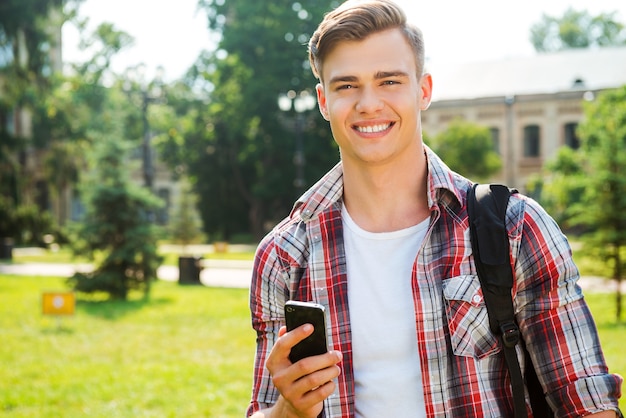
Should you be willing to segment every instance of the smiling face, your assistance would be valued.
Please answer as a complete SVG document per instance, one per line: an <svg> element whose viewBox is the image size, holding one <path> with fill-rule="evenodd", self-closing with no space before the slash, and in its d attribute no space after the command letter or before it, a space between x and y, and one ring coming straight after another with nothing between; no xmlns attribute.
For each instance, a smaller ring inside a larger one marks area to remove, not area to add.
<svg viewBox="0 0 626 418"><path fill-rule="evenodd" d="M363 40L339 42L325 58L321 77L322 83L316 87L321 114L329 121L333 135L340 148L344 166L358 165L363 166L413 161L413 154L422 152L420 113L430 104L432 85L430 74L419 76L414 53L400 29L391 29L374 33Z"/></svg>

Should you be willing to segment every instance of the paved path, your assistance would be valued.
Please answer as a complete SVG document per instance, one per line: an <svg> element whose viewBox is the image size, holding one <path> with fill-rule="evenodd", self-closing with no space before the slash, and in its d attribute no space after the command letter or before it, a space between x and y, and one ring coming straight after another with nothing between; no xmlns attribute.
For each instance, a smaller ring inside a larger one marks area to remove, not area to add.
<svg viewBox="0 0 626 418"><path fill-rule="evenodd" d="M247 288L250 282L252 269L252 261L214 260L206 259L202 261L203 267L200 274L200 282L207 286L241 288ZM79 264L75 265L67 264L41 263L12 264L8 263L0 263L0 274L7 274L41 276L50 276L69 277L77 271L90 271L92 266L88 264ZM585 276L580 279L579 283L585 292L616 292L616 283L600 277L589 277ZM157 275L160 280L173 281L178 281L179 277L178 267L165 265L158 268ZM626 279L622 284L622 292L626 295Z"/></svg>
<svg viewBox="0 0 626 418"><path fill-rule="evenodd" d="M213 260L203 260L204 267L201 271L200 276L200 281L207 286L242 288L247 288L250 282L252 267L252 263L248 262ZM92 266L88 264L79 264L75 265L67 264L42 263L10 264L0 263L0 274L8 274L38 276L47 276L70 277L76 272L86 272L91 270ZM160 280L173 281L178 281L179 277L178 266L163 265L157 269L157 276Z"/></svg>

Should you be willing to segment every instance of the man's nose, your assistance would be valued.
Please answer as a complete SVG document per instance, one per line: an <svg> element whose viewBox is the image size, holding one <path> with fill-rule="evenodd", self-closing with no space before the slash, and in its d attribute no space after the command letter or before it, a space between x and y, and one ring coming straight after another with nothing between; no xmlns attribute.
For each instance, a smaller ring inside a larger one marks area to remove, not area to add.
<svg viewBox="0 0 626 418"><path fill-rule="evenodd" d="M383 100L373 87L368 87L364 86L360 88L360 94L357 101L356 106L356 110L361 113L373 113L379 111L383 108L384 104Z"/></svg>

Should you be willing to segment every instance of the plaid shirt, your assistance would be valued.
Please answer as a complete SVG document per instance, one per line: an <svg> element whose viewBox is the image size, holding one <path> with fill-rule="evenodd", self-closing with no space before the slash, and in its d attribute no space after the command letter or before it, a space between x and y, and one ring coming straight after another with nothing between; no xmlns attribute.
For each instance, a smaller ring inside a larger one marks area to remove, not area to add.
<svg viewBox="0 0 626 418"><path fill-rule="evenodd" d="M426 148L429 166L428 187L428 202L431 212L429 229L422 248L417 250L411 279L415 309L416 337L420 356L427 417L512 417L512 396L508 372L496 337L491 333L471 250L466 207L466 194L471 185L470 181L449 170L433 152ZM549 402L559 417L581 416L607 409L617 410L622 378L608 373L593 320L576 283L579 274L572 260L569 245L556 224L537 203L521 195L514 195L510 201L506 219L516 280L513 291L516 317ZM342 231L341 202L343 192L342 167L339 163L301 198L288 218L284 220L261 242L257 251L250 293L252 324L258 335L252 398L248 413L271 406L279 395L264 364L284 322L283 305L289 299L319 302L326 306L329 322L327 332L329 347L343 352L342 371L337 380L337 389L324 403L324 416L329 417L354 417L354 386L350 322L348 309L346 265ZM519 363L524 366L524 358L518 350ZM384 330L372 330L384 338Z"/></svg>

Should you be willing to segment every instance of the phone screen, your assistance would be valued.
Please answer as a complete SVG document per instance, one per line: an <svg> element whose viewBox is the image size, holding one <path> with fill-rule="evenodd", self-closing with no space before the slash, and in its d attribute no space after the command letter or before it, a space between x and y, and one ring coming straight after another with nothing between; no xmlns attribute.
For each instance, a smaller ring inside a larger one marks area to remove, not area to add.
<svg viewBox="0 0 626 418"><path fill-rule="evenodd" d="M288 301L285 305L285 315L287 331L290 331L304 324L308 323L314 326L314 330L312 334L293 347L289 357L291 362L294 363L306 357L323 354L327 352L326 332L325 309L323 305L310 302Z"/></svg>

